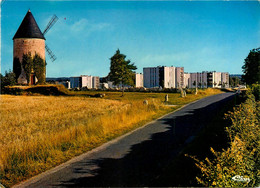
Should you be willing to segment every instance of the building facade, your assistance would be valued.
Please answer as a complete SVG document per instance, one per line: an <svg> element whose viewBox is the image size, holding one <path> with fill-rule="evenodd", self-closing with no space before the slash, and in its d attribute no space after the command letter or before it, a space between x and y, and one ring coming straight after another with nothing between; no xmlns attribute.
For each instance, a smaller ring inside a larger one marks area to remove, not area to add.
<svg viewBox="0 0 260 188"><path fill-rule="evenodd" d="M185 87L190 88L209 88L207 87L216 88L228 88L229 86L229 73L210 71L211 72L205 71L201 72L193 73L185 73L184 76L185 77L184 82Z"/></svg>
<svg viewBox="0 0 260 188"><path fill-rule="evenodd" d="M152 88L159 87L159 67L146 67L148 68L143 68L143 77L144 87L147 88Z"/></svg>
<svg viewBox="0 0 260 188"><path fill-rule="evenodd" d="M190 77L190 73L184 73L184 88L189 88L190 86L189 87Z"/></svg>
<svg viewBox="0 0 260 188"><path fill-rule="evenodd" d="M96 88L96 89L99 88L99 77L95 76L81 75L82 76L74 77L70 77L70 87L73 88L84 88L84 87L89 89Z"/></svg>
<svg viewBox="0 0 260 188"><path fill-rule="evenodd" d="M143 70L144 76L143 74L144 80L144 87L149 88L173 88L184 87L184 68L182 67L173 67L160 66L156 67L149 67L143 68Z"/></svg>
<svg viewBox="0 0 260 188"><path fill-rule="evenodd" d="M100 78L97 76L93 76L92 79L92 88L98 89L100 84Z"/></svg>
<svg viewBox="0 0 260 188"><path fill-rule="evenodd" d="M135 76L135 87L139 88L144 86L143 81L143 74L139 73L136 73Z"/></svg>
<svg viewBox="0 0 260 188"><path fill-rule="evenodd" d="M184 67L176 67L175 76L175 88L183 88L184 86Z"/></svg>

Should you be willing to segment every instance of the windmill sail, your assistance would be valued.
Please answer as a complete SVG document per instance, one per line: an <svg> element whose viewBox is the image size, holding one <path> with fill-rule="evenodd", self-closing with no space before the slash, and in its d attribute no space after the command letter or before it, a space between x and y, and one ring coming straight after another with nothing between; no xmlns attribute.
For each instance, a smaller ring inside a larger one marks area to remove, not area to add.
<svg viewBox="0 0 260 188"><path fill-rule="evenodd" d="M46 44L45 46L46 50L49 56L53 63L56 59L56 57L53 53Z"/></svg>
<svg viewBox="0 0 260 188"><path fill-rule="evenodd" d="M1 3L1 7L5 1L6 0L2 0Z"/></svg>
<svg viewBox="0 0 260 188"><path fill-rule="evenodd" d="M53 15L53 16L46 27L43 33L44 36L57 21L58 19L59 18L55 15ZM49 56L53 63L56 59L56 56L54 54L46 44L45 46L46 50Z"/></svg>
<svg viewBox="0 0 260 188"><path fill-rule="evenodd" d="M58 18L56 15L53 15L53 16L46 27L43 33L43 35L45 35L53 25L57 22Z"/></svg>

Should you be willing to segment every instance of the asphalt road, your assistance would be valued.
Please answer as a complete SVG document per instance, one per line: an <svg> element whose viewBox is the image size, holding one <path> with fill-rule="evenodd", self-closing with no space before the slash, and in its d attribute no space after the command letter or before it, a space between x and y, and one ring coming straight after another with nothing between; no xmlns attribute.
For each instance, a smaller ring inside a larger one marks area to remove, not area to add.
<svg viewBox="0 0 260 188"><path fill-rule="evenodd" d="M169 164L183 148L186 145L191 142L194 137L214 116L223 106L227 101L231 100L234 95L233 93L225 93L205 98L190 104L178 111L169 114L159 119L148 124L142 128L100 147L77 158L19 185L17 187L100 187L115 186L119 187L126 186L151 186L154 179L159 176L163 168Z"/></svg>

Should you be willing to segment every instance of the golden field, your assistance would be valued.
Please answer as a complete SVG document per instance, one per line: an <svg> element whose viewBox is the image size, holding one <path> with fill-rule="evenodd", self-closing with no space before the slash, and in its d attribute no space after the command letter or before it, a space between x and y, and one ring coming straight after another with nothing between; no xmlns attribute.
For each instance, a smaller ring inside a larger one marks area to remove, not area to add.
<svg viewBox="0 0 260 188"><path fill-rule="evenodd" d="M186 98L181 98L179 94L169 94L169 100L168 104L175 104L179 106L171 107L164 104L164 99L165 93L126 93L122 98L120 92L106 92L105 98L100 99L81 96L24 96L0 95L0 119L0 182L8 187L64 162L69 159L92 149L118 136L143 125L148 122L178 108L182 105L209 95L220 93L220 90L209 89L200 91L198 95L188 94ZM143 105L143 100L148 100L148 105Z"/></svg>

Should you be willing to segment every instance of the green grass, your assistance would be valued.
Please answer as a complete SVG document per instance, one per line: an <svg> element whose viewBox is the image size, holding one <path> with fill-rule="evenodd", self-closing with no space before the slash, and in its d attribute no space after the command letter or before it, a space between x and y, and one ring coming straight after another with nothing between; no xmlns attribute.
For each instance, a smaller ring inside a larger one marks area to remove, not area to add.
<svg viewBox="0 0 260 188"><path fill-rule="evenodd" d="M158 99L162 102L166 101L165 100L165 95L167 94L168 96L168 102L164 104L173 105L184 105L196 100L198 100L207 96L218 94L222 92L220 89L213 89L209 88L207 89L199 89L198 95L191 94L187 94L187 97L182 98L181 96L180 98L180 93L166 93L138 92L125 92L123 97L122 98L122 93L118 91L110 92L112 91L72 91L71 90L70 95L81 96L90 97L95 95L96 94L105 94L105 97L102 99L107 99L123 101L132 101L143 100L154 99Z"/></svg>

